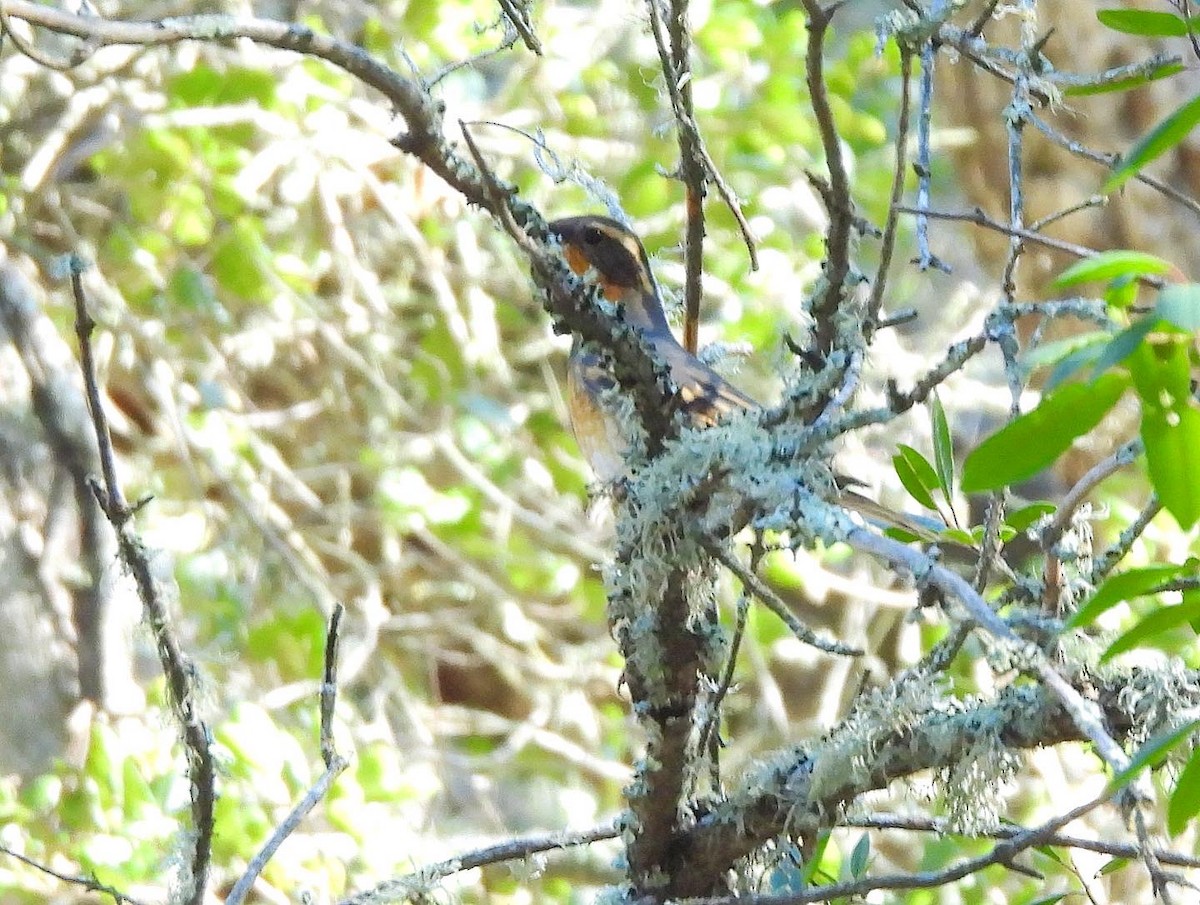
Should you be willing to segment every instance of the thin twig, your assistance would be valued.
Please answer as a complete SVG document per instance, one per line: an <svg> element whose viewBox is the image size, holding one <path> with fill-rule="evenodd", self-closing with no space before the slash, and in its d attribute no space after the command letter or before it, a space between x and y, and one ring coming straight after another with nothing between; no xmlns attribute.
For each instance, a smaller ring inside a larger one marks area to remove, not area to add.
<svg viewBox="0 0 1200 905"><path fill-rule="evenodd" d="M334 745L333 736L333 722L337 691L340 638L340 626L345 608L339 600L334 605L330 618L326 638L323 680L320 693L320 749L323 761L327 768L331 768L336 760L340 760Z"/></svg>
<svg viewBox="0 0 1200 905"><path fill-rule="evenodd" d="M962 369L969 360L984 350L987 344L987 334L978 334L953 344L941 362L921 376L907 392L900 392L893 383L889 382L888 389L889 408L893 413L898 414L926 401L936 388L942 384L952 374Z"/></svg>
<svg viewBox="0 0 1200 905"><path fill-rule="evenodd" d="M1166 905L1172 905L1172 898L1170 892L1170 883L1157 857L1155 848L1151 843L1149 831L1145 819L1144 809L1141 803L1134 803L1133 821L1138 842L1139 856L1147 868L1148 873L1151 879L1152 889L1157 899L1161 901Z"/></svg>
<svg viewBox="0 0 1200 905"><path fill-rule="evenodd" d="M705 234L704 202L708 183L714 185L738 224L748 251L751 270L758 270L757 241L741 208L741 203L721 175L705 146L695 119L691 87L691 37L687 19L687 0L670 0L670 20L664 25L661 0L647 0L651 27L675 121L680 157L677 175L685 185L687 226L685 245L685 292L684 347L691 353L697 352L702 290L703 242Z"/></svg>
<svg viewBox="0 0 1200 905"><path fill-rule="evenodd" d="M1059 540L1071 521L1076 511L1092 490L1105 479L1133 462L1142 451L1142 444L1139 438L1126 443L1119 449L1095 464L1073 485L1061 501L1053 518L1041 531L1039 541L1043 549L1048 551Z"/></svg>
<svg viewBox="0 0 1200 905"><path fill-rule="evenodd" d="M7 35L19 52L25 55L38 64L54 71L65 72L77 67L89 59L94 49L86 43L76 48L67 59L60 59L40 50L33 42L27 40L11 27L11 20L7 4L0 2L0 36Z"/></svg>
<svg viewBox="0 0 1200 905"><path fill-rule="evenodd" d="M1004 115L1009 167L1009 252L1002 272L1001 289L1005 301L1011 303L1016 292L1015 276L1024 248L1023 240L1015 232L1024 229L1025 214L1023 168L1024 160L1024 131L1025 117L1031 110L1030 85L1036 52L1031 48L1035 37L1035 10L1029 7L1030 0L1017 0L1023 53L1013 83L1012 97ZM1006 369L1010 376L1010 384L1016 367L1014 358L1006 347L1002 346Z"/></svg>
<svg viewBox="0 0 1200 905"><path fill-rule="evenodd" d="M301 800L273 832L268 840L254 857L225 900L225 905L240 905L251 891L256 880L282 844L296 829L303 820L327 794L337 776L347 768L349 762L339 756L335 756L330 764Z"/></svg>
<svg viewBox="0 0 1200 905"><path fill-rule="evenodd" d="M1069 216L1082 211L1105 206L1109 200L1103 195L1093 195L1065 208L1047 215L1029 224L1029 230L1034 233L1039 232L1047 226L1064 219Z"/></svg>
<svg viewBox="0 0 1200 905"><path fill-rule="evenodd" d="M891 198L880 248L880 259L864 320L868 341L879 326L879 318L882 307L895 244L900 211L899 205L903 195L908 166L907 157L910 123L912 63L912 52L906 48L901 49L901 91L895 143L895 165L893 174Z"/></svg>
<svg viewBox="0 0 1200 905"><path fill-rule="evenodd" d="M1020 639L996 614L985 600L962 576L934 562L923 553L891 539L862 528L855 528L847 534L846 541L851 547L884 559L911 572L920 585L935 588L947 597L957 600L967 611L973 620L998 640L1006 641L1024 649L1032 661L1030 668L1059 700L1079 730L1093 742L1099 755L1118 773L1129 765L1129 757L1102 724L1095 705L1087 701L1056 670L1043 653Z"/></svg>
<svg viewBox="0 0 1200 905"><path fill-rule="evenodd" d="M174 632L157 582L154 577L146 547L130 526L133 511L126 503L116 477L115 458L99 389L91 343L95 323L88 310L82 280L82 265L76 258L70 264L82 372L96 436L105 485L92 484L96 499L117 534L119 556L132 575L158 650L160 664L165 674L173 713L182 731L187 754L195 838L191 862L191 888L187 901L199 905L204 900L211 860L215 798L215 770L208 726L200 717L195 691L194 666L183 650Z"/></svg>
<svg viewBox="0 0 1200 905"><path fill-rule="evenodd" d="M1116 542L1099 556L1095 557L1088 580L1094 587L1126 556L1133 545L1163 508L1161 500L1153 494L1138 515L1121 533Z"/></svg>
<svg viewBox="0 0 1200 905"><path fill-rule="evenodd" d="M91 336L97 326L87 307L82 282L83 262L76 260L70 260L71 282L75 304L75 332L80 347L81 365L85 378L85 391L99 446L99 457L106 493L98 497L98 501L115 529L120 530L128 520L131 514L116 476L115 455L111 444L109 428L96 377L96 370L91 344Z"/></svg>
<svg viewBox="0 0 1200 905"><path fill-rule="evenodd" d="M684 347L693 354L697 351L702 289L703 243L705 232L704 200L706 193L706 174L698 149L700 139L694 120L691 85L690 50L690 35L687 25L687 0L671 0L670 21L665 35L661 0L647 0L651 27L675 120L680 157L677 174L685 186L686 212L684 315Z"/></svg>
<svg viewBox="0 0 1200 905"><path fill-rule="evenodd" d="M491 864L527 858L540 853L589 845L598 841L615 838L621 833L621 820L614 821L584 830L513 839L494 845L464 853L444 861L429 865L411 874L384 882L371 889L342 900L338 905L370 905L377 902L394 900L410 894L423 895L437 882L447 877Z"/></svg>
<svg viewBox="0 0 1200 905"><path fill-rule="evenodd" d="M504 17L520 35L527 48L536 55L540 56L544 53L541 43L534 32L528 16L528 10L513 0L498 0Z"/></svg>
<svg viewBox="0 0 1200 905"><path fill-rule="evenodd" d="M931 142L932 104L934 85L935 50L931 41L925 40L920 52L921 70L916 136L917 140L916 160L913 166L917 176L917 194L915 207L911 212L916 214L916 234L918 253L915 263L921 271L933 269L948 273L950 268L931 252L929 242L928 213L931 200L932 166ZM895 210L906 210L896 205Z"/></svg>
<svg viewBox="0 0 1200 905"><path fill-rule="evenodd" d="M944 870L894 874L860 879L810 888L805 891L776 896L740 896L736 898L698 898L689 900L688 905L731 905L735 902L747 905L798 905L860 898L876 890L932 889L946 885L995 865L1015 866L1011 863L1017 854L1042 844L1064 826L1076 820L1105 803L1109 796L1105 793L1037 827L1019 833L999 843L989 852L976 858L966 859Z"/></svg>
<svg viewBox="0 0 1200 905"><path fill-rule="evenodd" d="M939 835L957 835L945 819L886 814L876 814L864 817L850 818L841 821L841 825L858 828L882 830L896 830L935 833ZM1045 838L1042 844L1087 851L1119 858L1134 859L1141 857L1141 850L1138 845L1055 833ZM1200 858L1167 849L1154 848L1154 855L1161 863L1188 868L1200 868ZM988 829L979 831L977 835L999 839L1010 839L1028 830L1022 827L1004 824Z"/></svg>
<svg viewBox="0 0 1200 905"><path fill-rule="evenodd" d="M828 210L829 222L826 234L826 257L823 267L826 283L812 303L813 335L816 352L823 361L834 350L838 337L837 316L842 304L850 267L849 250L854 216L853 205L840 137L835 124L824 73L824 40L831 22L833 10L823 9L817 0L802 0L808 19L808 34L805 64L805 75L810 101L824 153L829 182L825 198Z"/></svg>
<svg viewBox="0 0 1200 905"><path fill-rule="evenodd" d="M990 217L979 208L969 211L942 211L901 206L897 209L902 212L935 219L973 223L1002 234L1026 242L1031 242L1084 259L1096 257L1100 252L1091 248L1045 235L1030 228L1015 227L1004 224ZM1162 288L1165 283L1161 278L1151 275L1141 276L1139 281L1154 288ZM1009 300L1008 305L1016 304Z"/></svg>
<svg viewBox="0 0 1200 905"><path fill-rule="evenodd" d="M996 9L999 4L1000 0L988 0L983 10L980 11L973 24L967 29L967 33L973 37L977 37L981 36L988 23L991 19Z"/></svg>
<svg viewBox="0 0 1200 905"><path fill-rule="evenodd" d="M498 45L467 58L458 60L445 65L431 76L426 79L427 85L431 88L435 87L448 76L465 68L471 68L486 60L498 55L512 48L521 36L515 27L511 27L506 30L505 36Z"/></svg>
<svg viewBox="0 0 1200 905"><path fill-rule="evenodd" d="M740 582L774 614L779 618L800 641L827 653L844 656L862 656L862 650L840 642L821 638L793 614L782 599L728 550L715 544L709 547L709 552L736 576Z"/></svg>
<svg viewBox="0 0 1200 905"><path fill-rule="evenodd" d="M405 78L356 45L317 32L307 26L271 20L220 15L200 15L150 21L112 21L89 15L74 15L53 7L22 0L4 0L3 6L10 18L18 19L59 32L90 39L97 47L115 45L159 46L188 41L229 42L241 38L323 60L342 69L387 98L405 120L408 131L392 140L394 145L421 160L468 201L495 213L484 188L481 174L454 150L443 133L443 111L419 80Z"/></svg>
<svg viewBox="0 0 1200 905"><path fill-rule="evenodd" d="M744 588L739 597L736 610L736 620L726 659L725 668L720 681L708 702L706 719L699 734L698 752L707 752L710 748L710 742L720 722L721 707L732 686L741 645L743 640L749 612L750 592ZM720 788L719 773L714 762L713 788ZM716 744L720 743L718 738Z"/></svg>
<svg viewBox="0 0 1200 905"><path fill-rule="evenodd" d="M320 750L326 769L302 799L276 828L259 852L254 856L226 899L225 905L241 905L266 866L282 844L295 830L303 820L327 794L337 776L347 768L349 762L336 752L332 736L332 725L337 689L337 671L340 625L344 610L343 604L336 602L327 628L323 678L320 691Z"/></svg>
<svg viewBox="0 0 1200 905"><path fill-rule="evenodd" d="M1026 119L1051 141L1073 154L1094 162L1111 171L1121 164L1121 155L1096 151L1061 133L1035 114L1030 113ZM1200 216L1200 202L1189 196L1181 190L1143 171L1136 174L1133 179L1151 188L1185 208L1194 215Z"/></svg>
<svg viewBox="0 0 1200 905"><path fill-rule="evenodd" d="M96 892L110 897L119 905L146 905L142 901L128 895L107 884L101 883L93 878L81 876L74 876L62 873L17 852L6 846L0 845L0 852L46 875L65 883L81 887L89 892Z"/></svg>

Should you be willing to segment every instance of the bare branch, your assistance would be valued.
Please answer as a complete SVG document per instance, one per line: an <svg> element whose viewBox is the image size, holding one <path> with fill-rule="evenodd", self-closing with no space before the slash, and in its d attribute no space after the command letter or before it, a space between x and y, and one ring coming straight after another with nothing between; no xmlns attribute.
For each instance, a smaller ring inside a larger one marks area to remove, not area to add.
<svg viewBox="0 0 1200 905"><path fill-rule="evenodd" d="M695 119L691 88L691 37L687 19L688 0L670 0L670 17L664 32L663 0L647 0L651 27L675 120L680 152L678 176L685 186L687 223L685 247L685 298L684 347L693 354L697 351L702 289L703 241L705 233L704 202L708 183L713 184L738 224L749 254L751 271L758 268L757 241L741 208L741 204L721 175L705 146Z"/></svg>
<svg viewBox="0 0 1200 905"><path fill-rule="evenodd" d="M88 311L82 283L80 262L73 259L70 264L83 378L94 425L105 484L93 486L97 500L117 534L119 556L134 578L147 621L154 636L161 666L165 674L173 713L182 731L188 760L195 839L190 869L188 902L197 905L204 900L211 860L215 798L215 770L208 727L199 714L194 677L195 667L184 652L175 634L160 587L153 574L147 549L131 527L132 510L126 503L116 477L115 458L100 393L91 346L91 337L95 324Z"/></svg>
<svg viewBox="0 0 1200 905"><path fill-rule="evenodd" d="M934 833L940 835L953 834L953 829L945 819L885 814L874 814L860 818L848 818L842 822L843 826L882 830L899 830ZM1044 839L1043 844L1060 847L1078 849L1126 859L1136 859L1140 857L1140 848L1134 844L1055 833ZM1200 868L1200 858L1171 850L1158 848L1153 851L1160 863L1189 868ZM999 839L1010 839L1026 831L1022 827L1006 824L980 832L982 836Z"/></svg>
<svg viewBox="0 0 1200 905"><path fill-rule="evenodd" d="M497 0L505 18L521 37L527 48L535 54L541 56L543 52L541 44L533 30L528 13L528 8L519 0Z"/></svg>
<svg viewBox="0 0 1200 905"><path fill-rule="evenodd" d="M386 881L369 890L342 900L338 905L370 905L375 902L392 900L410 895L422 895L437 882L449 876L488 865L526 858L545 852L573 848L616 837L622 832L620 820L583 830L512 839L494 845L468 852L424 868L404 877Z"/></svg>
<svg viewBox="0 0 1200 905"><path fill-rule="evenodd" d="M893 176L891 198L880 251L880 260L871 291L871 297L864 319L864 324L868 340L878 328L894 249L907 169L907 148L909 139L910 123L912 64L912 52L906 48L901 49L901 92L895 143L895 164Z"/></svg>
<svg viewBox="0 0 1200 905"><path fill-rule="evenodd" d="M0 845L0 852L46 875L73 886L78 886L89 892L94 892L109 896L119 905L146 905L141 900L134 898L107 884L101 883L93 878L80 876L74 876L57 871L5 846Z"/></svg>
<svg viewBox="0 0 1200 905"><path fill-rule="evenodd" d="M805 903L818 903L863 896L877 890L929 889L944 886L994 865L1004 865L1016 870L1013 860L1017 854L1042 844L1064 826L1102 805L1109 795L1101 795L1036 827L1019 833L1003 841L986 854L959 862L951 867L938 871L917 872L865 878L817 887L802 892L776 896L741 896L734 898L699 898L690 900L689 905L733 905L740 902L749 905L801 905Z"/></svg>
<svg viewBox="0 0 1200 905"><path fill-rule="evenodd" d="M726 549L714 545L709 548L714 557L734 573L745 588L757 598L788 627L798 640L824 652L844 656L862 656L862 650L840 642L822 639L815 632L796 617L780 597L751 571L735 556Z"/></svg>
<svg viewBox="0 0 1200 905"><path fill-rule="evenodd" d="M254 857L227 897L225 905L240 905L250 893L256 880L282 844L299 826L301 822L327 794L337 776L350 764L335 751L332 735L332 725L337 689L337 668L340 625L344 610L343 605L337 601L331 615L326 636L323 682L320 691L320 750L326 769L302 799L276 828L267 841Z"/></svg>
<svg viewBox="0 0 1200 905"><path fill-rule="evenodd" d="M836 5L830 10L823 9L817 0L804 0L803 5L808 17L808 36L805 65L806 81L824 153L829 179L829 188L826 199L830 219L826 237L825 285L813 301L811 314L815 322L814 328L815 348L817 353L823 360L834 350L838 337L836 316L841 307L850 270L849 250L854 218L853 204L842 150L825 82L823 45Z"/></svg>

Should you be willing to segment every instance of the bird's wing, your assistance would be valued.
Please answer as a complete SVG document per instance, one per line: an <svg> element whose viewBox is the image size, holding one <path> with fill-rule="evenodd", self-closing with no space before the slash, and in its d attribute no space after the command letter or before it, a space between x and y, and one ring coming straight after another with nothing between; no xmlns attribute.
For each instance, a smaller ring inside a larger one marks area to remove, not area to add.
<svg viewBox="0 0 1200 905"><path fill-rule="evenodd" d="M698 426L709 427L731 413L758 408L758 403L727 381L708 366L677 344L672 337L670 343L655 343L656 347L668 365L671 378L678 388L678 405Z"/></svg>

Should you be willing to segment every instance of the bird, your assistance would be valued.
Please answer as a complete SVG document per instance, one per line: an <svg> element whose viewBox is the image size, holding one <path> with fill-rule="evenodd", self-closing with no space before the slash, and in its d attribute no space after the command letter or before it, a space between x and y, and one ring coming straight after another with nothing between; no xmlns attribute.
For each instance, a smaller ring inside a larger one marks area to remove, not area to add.
<svg viewBox="0 0 1200 905"><path fill-rule="evenodd" d="M622 305L624 321L640 331L664 364L678 394L674 402L693 426L709 427L733 412L759 408L756 402L687 350L676 339L668 323L644 247L635 233L614 219L597 215L565 218L550 222L549 229L560 238L565 260L575 274L582 276L592 271L605 299ZM568 361L567 398L572 429L583 455L601 483L611 483L626 472L625 451L627 443L618 425L601 400L617 386L598 351L576 337Z"/></svg>
<svg viewBox="0 0 1200 905"><path fill-rule="evenodd" d="M677 394L672 402L693 427L711 427L734 412L758 410L761 405L680 344L668 323L645 248L635 232L612 217L585 215L557 219L547 224L551 233L559 239L564 260L575 275L595 282L606 300L620 305L625 322L639 330L665 367ZM600 483L611 484L628 475L626 456L628 440L605 397L618 387L600 352L576 336L568 359L567 378L567 404L571 427L583 455ZM896 512L852 490L840 486L837 502L872 520L928 540L936 530L913 517Z"/></svg>

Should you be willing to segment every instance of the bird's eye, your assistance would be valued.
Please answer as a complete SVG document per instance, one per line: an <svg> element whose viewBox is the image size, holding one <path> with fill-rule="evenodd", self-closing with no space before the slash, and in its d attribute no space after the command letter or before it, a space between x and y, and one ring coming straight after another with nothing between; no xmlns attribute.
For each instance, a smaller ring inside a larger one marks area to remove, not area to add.
<svg viewBox="0 0 1200 905"><path fill-rule="evenodd" d="M585 244L593 246L598 244L603 240L604 236L603 232L596 227L586 227L583 232L583 239Z"/></svg>

